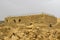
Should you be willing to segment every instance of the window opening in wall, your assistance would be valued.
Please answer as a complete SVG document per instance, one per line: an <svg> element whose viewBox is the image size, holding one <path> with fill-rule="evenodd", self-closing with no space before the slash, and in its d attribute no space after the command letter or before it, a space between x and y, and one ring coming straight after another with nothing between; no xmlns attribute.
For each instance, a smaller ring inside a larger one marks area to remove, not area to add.
<svg viewBox="0 0 60 40"><path fill-rule="evenodd" d="M9 21L7 20L6 20L7 22Z"/></svg>
<svg viewBox="0 0 60 40"><path fill-rule="evenodd" d="M13 20L15 24L16 22L15 18L14 20Z"/></svg>
<svg viewBox="0 0 60 40"><path fill-rule="evenodd" d="M52 27L51 23L49 26Z"/></svg>
<svg viewBox="0 0 60 40"><path fill-rule="evenodd" d="M22 19L19 19L19 23L21 20Z"/></svg>

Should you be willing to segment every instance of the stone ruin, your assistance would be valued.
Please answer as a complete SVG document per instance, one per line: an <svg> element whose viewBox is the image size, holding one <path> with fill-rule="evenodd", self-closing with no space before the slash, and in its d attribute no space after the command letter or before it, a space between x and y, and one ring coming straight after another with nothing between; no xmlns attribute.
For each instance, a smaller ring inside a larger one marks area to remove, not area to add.
<svg viewBox="0 0 60 40"><path fill-rule="evenodd" d="M6 17L3 23L0 23L0 40L60 40L60 23L57 22L58 19L54 16L45 14L38 14L40 15L36 15L22 16L8 17Z"/></svg>

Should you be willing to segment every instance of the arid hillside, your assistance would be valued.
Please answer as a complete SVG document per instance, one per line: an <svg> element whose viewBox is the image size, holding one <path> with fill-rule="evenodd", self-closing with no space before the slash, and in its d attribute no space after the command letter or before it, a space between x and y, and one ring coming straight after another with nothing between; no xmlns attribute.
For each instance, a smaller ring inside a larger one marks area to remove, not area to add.
<svg viewBox="0 0 60 40"><path fill-rule="evenodd" d="M60 40L60 19L55 17L56 16L53 16L45 14L41 14L37 15L24 16L10 17L5 18L5 20L0 22L0 40Z"/></svg>

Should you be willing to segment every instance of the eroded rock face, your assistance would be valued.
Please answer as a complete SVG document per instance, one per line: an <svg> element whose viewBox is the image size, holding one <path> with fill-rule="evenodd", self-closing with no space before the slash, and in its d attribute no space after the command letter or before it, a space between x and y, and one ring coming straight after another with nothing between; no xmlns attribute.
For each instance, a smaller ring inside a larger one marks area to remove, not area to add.
<svg viewBox="0 0 60 40"><path fill-rule="evenodd" d="M57 23L57 18L53 16L49 15L51 16L44 14L39 14L41 15L36 15L26 16L12 17L8 17L6 18L4 23L0 24L1 25L0 30L0 40L60 40L60 30L59 32L60 28L59 25L60 23ZM57 27L59 28L56 28Z"/></svg>

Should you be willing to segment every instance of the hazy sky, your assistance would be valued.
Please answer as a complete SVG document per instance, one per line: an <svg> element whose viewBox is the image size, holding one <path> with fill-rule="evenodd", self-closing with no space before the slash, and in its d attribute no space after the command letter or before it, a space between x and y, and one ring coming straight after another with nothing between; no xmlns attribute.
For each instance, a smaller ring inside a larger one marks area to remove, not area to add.
<svg viewBox="0 0 60 40"><path fill-rule="evenodd" d="M60 0L0 0L0 20L2 20L7 16L17 16L24 15L37 14L41 14L39 13L43 12L54 15L57 17L60 17Z"/></svg>

